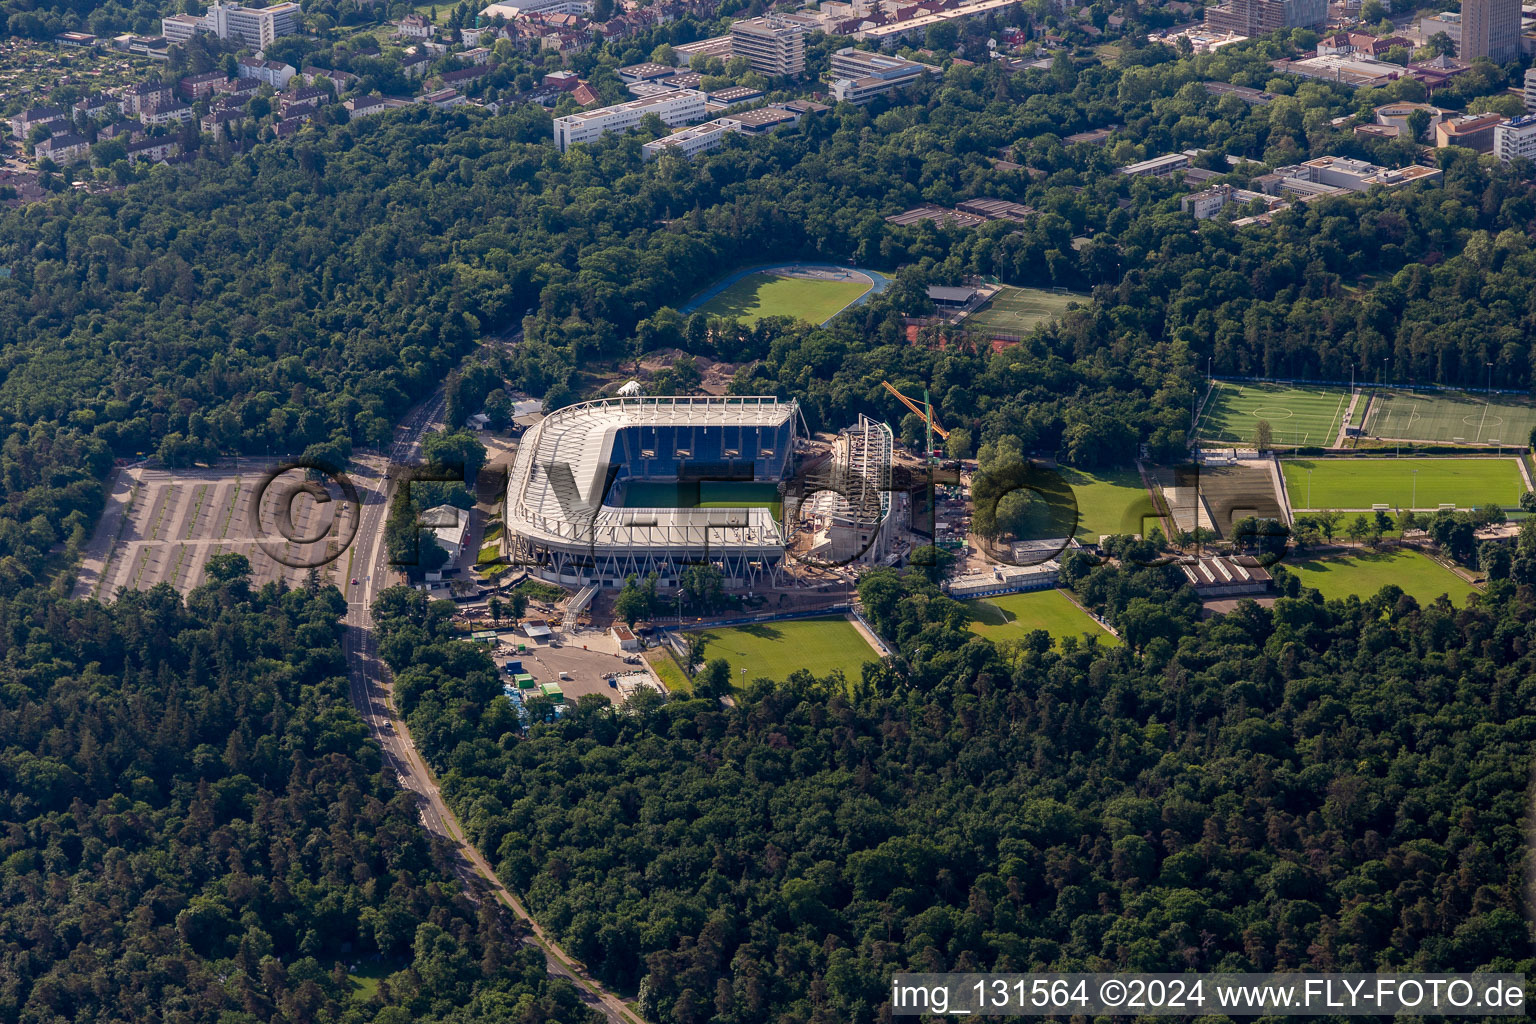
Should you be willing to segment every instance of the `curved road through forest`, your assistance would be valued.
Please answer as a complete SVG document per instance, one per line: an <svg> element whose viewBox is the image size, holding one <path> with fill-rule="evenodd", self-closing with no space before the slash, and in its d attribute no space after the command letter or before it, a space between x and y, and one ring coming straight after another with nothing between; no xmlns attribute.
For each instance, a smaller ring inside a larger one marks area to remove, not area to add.
<svg viewBox="0 0 1536 1024"><path fill-rule="evenodd" d="M618 997L593 979L543 931L522 903L501 882L491 866L467 838L392 704L389 669L379 657L370 606L390 575L384 539L390 478L385 474L374 488L358 487L363 506L354 542L349 578L358 578L360 586L347 586L346 649L351 701L383 751L385 765L395 771L401 784L418 795L422 825L453 851L453 869L470 891L486 892L514 913L527 928L521 939L544 952L549 974L571 980L585 1003L614 1024L645 1024L644 1020ZM398 429L389 457L391 466L411 464L418 456L423 433L439 424L445 408L445 398L441 390L411 413Z"/></svg>

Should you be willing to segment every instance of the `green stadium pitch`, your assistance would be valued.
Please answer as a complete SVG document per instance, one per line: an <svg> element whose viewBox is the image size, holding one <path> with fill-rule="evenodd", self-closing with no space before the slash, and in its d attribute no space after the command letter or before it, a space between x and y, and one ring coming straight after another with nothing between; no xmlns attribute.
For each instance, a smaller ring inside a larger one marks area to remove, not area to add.
<svg viewBox="0 0 1536 1024"><path fill-rule="evenodd" d="M1536 405L1512 396L1492 396L1463 392L1422 393L1397 390L1381 390L1372 392L1364 426L1365 434L1379 439L1442 443L1527 445L1536 426Z"/></svg>
<svg viewBox="0 0 1536 1024"><path fill-rule="evenodd" d="M1199 424L1199 437L1206 443L1246 446L1254 445L1257 426L1261 420L1270 423L1272 443L1277 447L1315 446L1330 447L1334 445L1349 404L1350 395L1344 389L1259 383L1236 383L1217 381L1206 399Z"/></svg>
<svg viewBox="0 0 1536 1024"><path fill-rule="evenodd" d="M850 684L861 679L863 663L881 659L851 622L839 616L777 621L730 627L711 627L699 631L705 640L704 659L725 658L732 666L733 682L739 685L758 678L785 681L795 670L804 668L819 679L839 669Z"/></svg>
<svg viewBox="0 0 1536 1024"><path fill-rule="evenodd" d="M1445 504L1464 509L1495 505L1514 508L1526 487L1516 458L1456 458L1408 457L1402 458L1364 458L1286 459L1281 461L1288 494L1293 509L1370 510L1374 505L1432 511Z"/></svg>

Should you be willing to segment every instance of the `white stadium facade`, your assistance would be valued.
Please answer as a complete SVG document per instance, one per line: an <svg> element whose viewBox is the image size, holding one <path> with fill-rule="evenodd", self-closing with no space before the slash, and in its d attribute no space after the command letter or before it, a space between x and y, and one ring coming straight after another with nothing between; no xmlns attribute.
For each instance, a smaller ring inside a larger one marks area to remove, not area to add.
<svg viewBox="0 0 1536 1024"><path fill-rule="evenodd" d="M511 562L546 580L568 585L620 586L628 575L655 572L664 588L672 586L688 565L706 563L720 567L730 586L777 585L786 559L786 531L772 507L788 501L799 448L807 435L797 402L768 396L634 397L600 399L558 409L530 428L521 440L509 473L505 521L506 552ZM889 500L873 504L882 521L889 509ZM880 523L864 524L866 533L878 533Z"/></svg>

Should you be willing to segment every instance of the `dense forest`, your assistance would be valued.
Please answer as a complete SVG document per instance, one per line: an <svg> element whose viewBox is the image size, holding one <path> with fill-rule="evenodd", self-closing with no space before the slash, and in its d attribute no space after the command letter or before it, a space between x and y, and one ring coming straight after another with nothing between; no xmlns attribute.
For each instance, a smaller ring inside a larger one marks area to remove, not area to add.
<svg viewBox="0 0 1536 1024"><path fill-rule="evenodd" d="M1112 650L1036 636L1001 648L964 630L965 611L918 576L875 572L860 585L866 608L902 656L856 680L808 678L751 686L731 709L707 699L637 699L624 714L585 698L565 720L518 740L485 655L442 631L443 616L420 595L385 594L378 610L408 717L478 844L572 952L666 1023L875 1020L892 970L1513 970L1536 968L1521 896L1529 855L1522 823L1536 719L1528 715L1536 669L1536 593L1504 583L1468 609L1419 605L1389 588L1370 601L1324 602L1289 578L1273 610L1251 605L1206 622L1165 571L1099 568L1076 575L1082 596L1115 615L1132 644Z"/></svg>
<svg viewBox="0 0 1536 1024"><path fill-rule="evenodd" d="M570 984L547 979L542 952L526 946L490 905L474 906L437 866L409 795L381 771L380 753L348 703L338 620L346 606L336 589L252 591L243 556L210 558L210 581L183 601L168 585L125 595L111 606L56 600L35 590L0 609L0 769L0 1023L187 1021L385 1022L517 1019L577 1023L591 1020ZM367 988L349 974L353 966L372 982Z"/></svg>

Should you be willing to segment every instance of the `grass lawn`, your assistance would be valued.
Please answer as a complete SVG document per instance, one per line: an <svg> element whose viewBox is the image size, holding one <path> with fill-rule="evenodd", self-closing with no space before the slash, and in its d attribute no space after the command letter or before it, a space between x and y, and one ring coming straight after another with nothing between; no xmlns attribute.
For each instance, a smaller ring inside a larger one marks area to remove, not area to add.
<svg viewBox="0 0 1536 1024"><path fill-rule="evenodd" d="M1090 301L1088 295L1031 288L1004 287L980 308L965 318L963 325L968 328L995 332L1005 335L1025 334L1039 324L1055 319L1073 302L1085 303Z"/></svg>
<svg viewBox="0 0 1536 1024"><path fill-rule="evenodd" d="M1536 405L1507 396L1489 396L1466 392L1418 393L1385 390L1373 392L1364 432L1373 437L1431 442L1451 442L1484 443L1495 441L1524 446L1536 425Z"/></svg>
<svg viewBox="0 0 1536 1024"><path fill-rule="evenodd" d="M1136 469L1104 470L1091 473L1061 466L1056 471L1071 490L1077 506L1076 536L1085 543L1097 543L1101 535L1112 534L1141 534L1143 530L1143 515L1157 515ZM1033 507L1018 535L1021 540L1037 540L1065 536L1071 511L1048 502L1039 502Z"/></svg>
<svg viewBox="0 0 1536 1024"><path fill-rule="evenodd" d="M631 481L615 489L609 500L619 502L619 507L634 508L768 508L776 520L782 520L782 506L777 484L751 481L703 481L692 483L677 483L646 481Z"/></svg>
<svg viewBox="0 0 1536 1024"><path fill-rule="evenodd" d="M376 995L381 980L402 969L405 963L395 960L370 960L359 963L356 969L348 975L351 987L351 996L359 1002L368 1002Z"/></svg>
<svg viewBox="0 0 1536 1024"><path fill-rule="evenodd" d="M1089 634L1106 646L1118 646L1121 641L1104 629L1058 589L1006 595L967 602L971 616L970 631L996 641L1021 639L1032 631L1042 628L1058 641L1065 637Z"/></svg>
<svg viewBox="0 0 1536 1024"><path fill-rule="evenodd" d="M566 596L567 592L563 588L534 579L527 579L515 586L513 590L524 594L533 600L540 600L548 603L557 601Z"/></svg>
<svg viewBox="0 0 1536 1024"><path fill-rule="evenodd" d="M1344 598L1354 594L1363 598L1373 596L1385 585L1393 583L1424 605L1447 593L1454 603L1464 607L1467 597L1476 590L1463 579L1424 555L1412 549L1398 549L1390 552L1363 551L1345 556L1329 556L1302 560L1294 555L1282 563L1286 569L1298 575L1304 585L1319 590L1327 599Z"/></svg>
<svg viewBox="0 0 1536 1024"><path fill-rule="evenodd" d="M675 660L666 650L658 648L647 652L644 656L647 662L667 689L674 692L687 692L690 688L687 677Z"/></svg>
<svg viewBox="0 0 1536 1024"><path fill-rule="evenodd" d="M700 306L700 311L714 316L733 317L745 323L752 323L768 316L788 316L813 324L821 324L868 291L872 285L866 281L827 280L807 277L795 277L769 273L753 273L735 282Z"/></svg>
<svg viewBox="0 0 1536 1024"><path fill-rule="evenodd" d="M1204 441L1252 446L1258 421L1270 423L1274 443L1280 446L1303 445L1332 446L1350 401L1346 391L1324 388L1298 388L1285 385L1216 383L1214 392L1207 398L1200 424L1200 436Z"/></svg>
<svg viewBox="0 0 1536 1024"><path fill-rule="evenodd" d="M1463 509L1488 505L1516 506L1525 485L1514 458L1370 458L1356 459L1282 460L1282 466L1293 509L1369 509L1375 504L1433 510L1441 504L1454 504Z"/></svg>
<svg viewBox="0 0 1536 1024"><path fill-rule="evenodd" d="M838 668L850 682L860 679L865 661L878 661L879 657L850 622L839 616L776 622L703 630L706 641L703 657L706 661L719 657L729 660L737 684L761 677L783 682L794 671L804 668L819 678Z"/></svg>

